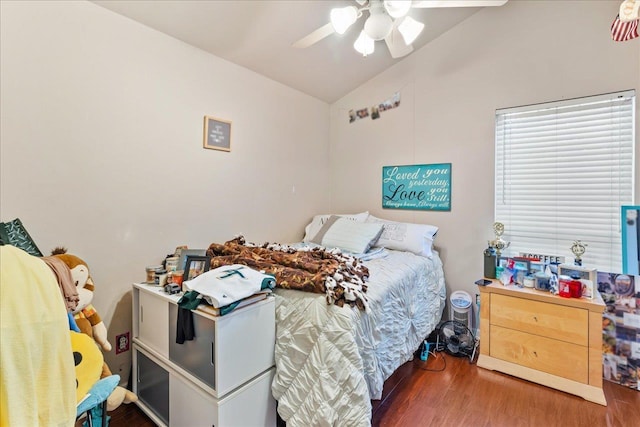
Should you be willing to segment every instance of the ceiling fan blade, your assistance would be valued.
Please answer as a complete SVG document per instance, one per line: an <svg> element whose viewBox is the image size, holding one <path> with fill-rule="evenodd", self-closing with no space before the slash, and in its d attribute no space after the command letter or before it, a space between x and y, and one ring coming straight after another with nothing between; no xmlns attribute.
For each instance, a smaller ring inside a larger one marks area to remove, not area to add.
<svg viewBox="0 0 640 427"><path fill-rule="evenodd" d="M314 31L301 39L292 44L292 47L299 48L306 48L312 45L335 32L331 23L328 23Z"/></svg>
<svg viewBox="0 0 640 427"><path fill-rule="evenodd" d="M437 8L460 7L481 7L502 6L509 0L414 0L412 3L412 7L417 8Z"/></svg>
<svg viewBox="0 0 640 427"><path fill-rule="evenodd" d="M393 59L402 57L407 55L413 51L413 47L410 45L406 45L402 36L398 30L395 24L393 28L388 36L384 39L391 55Z"/></svg>

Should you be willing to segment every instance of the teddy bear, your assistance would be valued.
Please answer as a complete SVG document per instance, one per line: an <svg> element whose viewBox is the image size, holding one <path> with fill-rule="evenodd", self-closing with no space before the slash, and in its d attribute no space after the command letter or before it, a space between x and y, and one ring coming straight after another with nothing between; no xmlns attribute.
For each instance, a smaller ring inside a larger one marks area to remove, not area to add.
<svg viewBox="0 0 640 427"><path fill-rule="evenodd" d="M81 332L89 336L105 351L109 351L113 348L107 339L107 329L100 317L95 308L91 303L93 298L95 287L89 272L88 264L80 258L72 254L68 254L66 248L58 247L51 252L51 255L57 257L65 263L70 269L72 279L76 286L79 297L79 301L76 308L73 312L75 322ZM118 386L110 395L107 400L107 410L111 411L115 409L123 403L127 404L138 400L137 395L124 387ZM104 361L100 378L105 378L111 376L112 372Z"/></svg>

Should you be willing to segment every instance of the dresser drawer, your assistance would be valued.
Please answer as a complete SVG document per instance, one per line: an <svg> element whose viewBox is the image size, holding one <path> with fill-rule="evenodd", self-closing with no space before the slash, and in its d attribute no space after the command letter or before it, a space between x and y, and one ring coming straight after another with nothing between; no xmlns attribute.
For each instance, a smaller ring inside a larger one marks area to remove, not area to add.
<svg viewBox="0 0 640 427"><path fill-rule="evenodd" d="M588 384L588 349L585 347L540 336L497 326L491 326L490 339L491 356L503 360L561 377L576 381L584 384Z"/></svg>
<svg viewBox="0 0 640 427"><path fill-rule="evenodd" d="M499 294L491 294L490 324L572 343L583 346L588 346L588 310L513 297Z"/></svg>

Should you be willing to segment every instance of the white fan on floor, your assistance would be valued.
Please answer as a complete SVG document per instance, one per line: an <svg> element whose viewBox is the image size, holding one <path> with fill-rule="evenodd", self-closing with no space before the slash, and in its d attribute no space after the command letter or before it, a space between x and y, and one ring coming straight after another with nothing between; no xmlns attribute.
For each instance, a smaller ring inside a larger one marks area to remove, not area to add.
<svg viewBox="0 0 640 427"><path fill-rule="evenodd" d="M483 7L492 6L501 6L509 0L442 0L438 1L420 0L355 0L359 7L352 5L341 8L332 9L330 15L330 22L321 27L294 43L293 46L299 48L306 48L334 33L344 34L348 28L366 13L368 15L364 23L364 27L354 45L355 50L365 56L374 52L375 42L384 39L393 59L405 56L413 51L412 43L424 29L424 24L408 16L411 8Z"/></svg>

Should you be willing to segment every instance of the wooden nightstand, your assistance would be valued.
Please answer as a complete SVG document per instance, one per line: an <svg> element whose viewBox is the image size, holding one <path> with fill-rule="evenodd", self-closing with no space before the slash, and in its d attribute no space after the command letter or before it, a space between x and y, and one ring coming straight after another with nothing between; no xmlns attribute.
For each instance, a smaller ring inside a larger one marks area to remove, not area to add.
<svg viewBox="0 0 640 427"><path fill-rule="evenodd" d="M602 386L602 314L606 306L597 291L593 300L560 297L546 292L511 285L505 286L494 280L489 286L479 286L481 297L480 327L482 340L477 365L483 368L498 371L576 395L593 402L607 406Z"/></svg>

